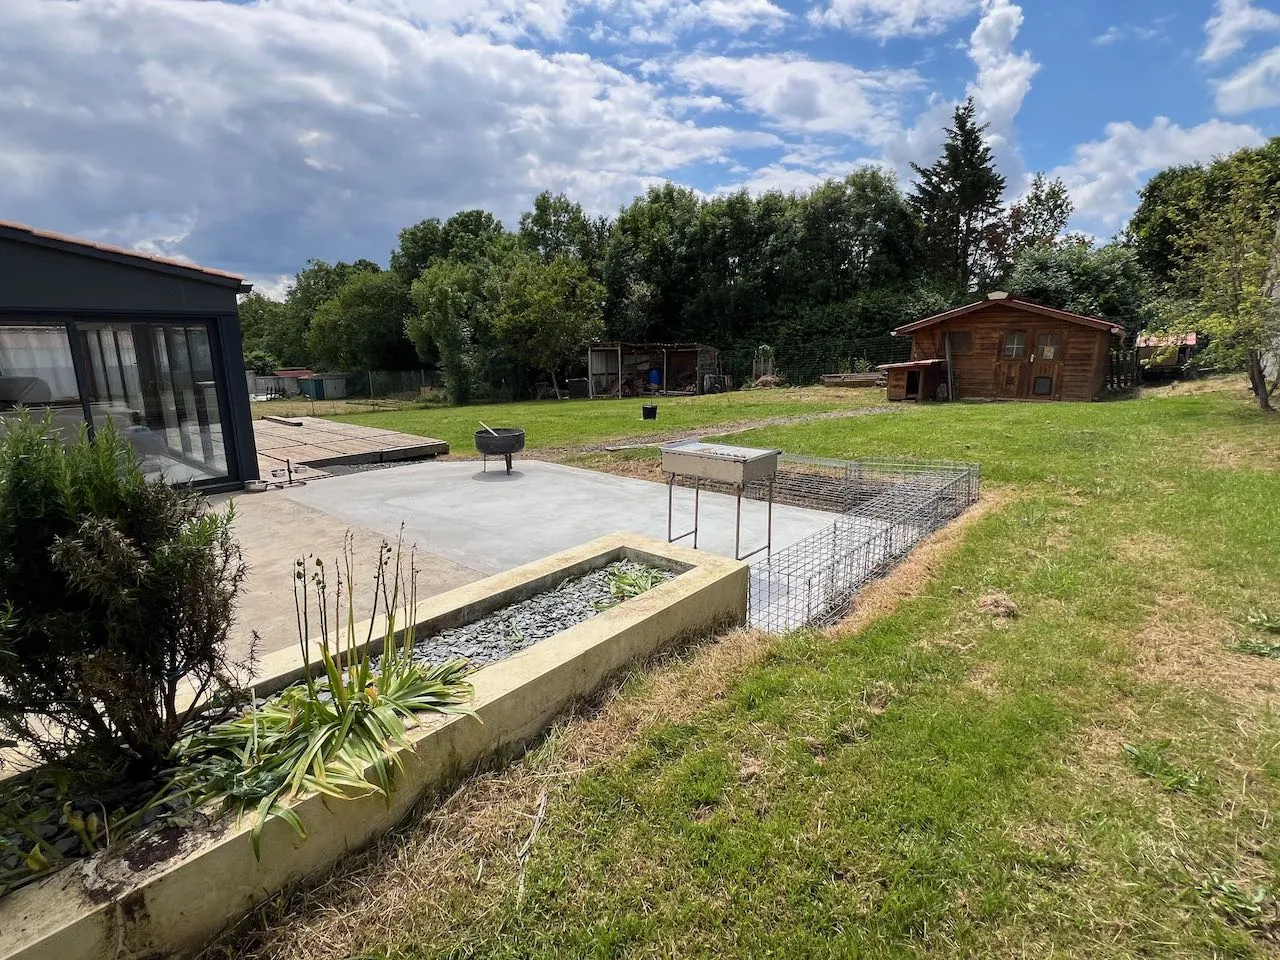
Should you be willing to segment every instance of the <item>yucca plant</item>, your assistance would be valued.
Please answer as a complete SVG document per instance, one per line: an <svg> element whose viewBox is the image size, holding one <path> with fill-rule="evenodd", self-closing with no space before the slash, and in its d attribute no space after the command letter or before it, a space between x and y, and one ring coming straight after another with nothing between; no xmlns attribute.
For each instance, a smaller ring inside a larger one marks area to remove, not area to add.
<svg viewBox="0 0 1280 960"><path fill-rule="evenodd" d="M296 561L294 587L300 647L306 667L306 679L236 719L184 740L175 751L181 762L175 778L181 792L200 802L219 799L227 810L239 813L255 808L259 818L250 838L258 855L261 829L272 815L284 819L304 838L306 829L287 801L314 792L348 800L376 793L390 803L394 768L401 764L395 750L407 742L406 729L417 724L421 713L468 713L472 687L464 678L470 667L459 659L430 667L413 660L413 613L416 603L416 567L411 556L408 571L402 569L402 549L383 543L375 576L368 631L363 638L357 636L352 541L348 535L343 554L345 573L338 575L331 606L324 562L313 557ZM312 602L318 611L320 677L313 676L310 643ZM383 616L383 652L376 657L368 651L377 616ZM341 624L336 650L329 636L334 624Z"/></svg>

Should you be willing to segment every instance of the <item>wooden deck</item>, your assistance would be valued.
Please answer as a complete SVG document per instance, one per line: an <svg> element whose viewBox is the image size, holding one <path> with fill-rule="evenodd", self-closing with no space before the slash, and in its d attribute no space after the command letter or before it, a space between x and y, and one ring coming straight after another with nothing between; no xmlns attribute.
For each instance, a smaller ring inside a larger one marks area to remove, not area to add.
<svg viewBox="0 0 1280 960"><path fill-rule="evenodd" d="M387 462L418 459L449 453L448 445L445 441L354 424L341 423L312 417L265 417L253 421L261 479L280 480L287 469L287 463L304 465L306 479L327 475L324 467L333 465Z"/></svg>

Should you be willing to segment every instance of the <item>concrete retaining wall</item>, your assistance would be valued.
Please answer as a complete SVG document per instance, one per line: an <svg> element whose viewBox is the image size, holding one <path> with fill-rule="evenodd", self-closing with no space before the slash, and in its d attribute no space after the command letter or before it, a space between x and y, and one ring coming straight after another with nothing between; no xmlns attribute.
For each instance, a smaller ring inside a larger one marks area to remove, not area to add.
<svg viewBox="0 0 1280 960"><path fill-rule="evenodd" d="M169 828L73 865L42 882L20 889L0 903L0 960L140 960L194 953L219 931L275 892L325 870L343 855L364 846L401 820L419 799L444 791L492 753L520 750L572 701L589 695L617 670L678 640L745 622L748 568L742 563L629 534L615 534L419 603L418 629L424 633L481 616L571 576L625 558L681 569L680 576L474 674L476 717L433 717L412 732L390 808L378 797L344 802L312 796L293 804L309 834L303 841L279 818L266 823L261 835L261 860L254 858L248 836L254 819L215 822L200 830ZM301 676L301 655L287 650L262 663L271 678L257 689L279 689Z"/></svg>

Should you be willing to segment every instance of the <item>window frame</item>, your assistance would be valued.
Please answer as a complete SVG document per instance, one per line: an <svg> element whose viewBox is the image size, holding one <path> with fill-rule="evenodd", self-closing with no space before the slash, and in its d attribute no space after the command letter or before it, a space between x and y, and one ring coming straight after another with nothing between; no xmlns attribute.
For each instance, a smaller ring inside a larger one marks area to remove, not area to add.
<svg viewBox="0 0 1280 960"><path fill-rule="evenodd" d="M1033 377L1032 384L1031 395L1037 397L1051 397L1053 393L1054 379L1053 375L1039 375ZM1042 382L1047 382L1047 388L1043 391L1039 390L1038 385Z"/></svg>
<svg viewBox="0 0 1280 960"><path fill-rule="evenodd" d="M1064 339L1061 333L1056 332L1037 333L1035 355L1037 360L1043 360L1047 362L1060 362ZM1051 346L1053 350L1053 355L1048 357L1043 354L1046 346L1045 340L1053 339Z"/></svg>
<svg viewBox="0 0 1280 960"><path fill-rule="evenodd" d="M1001 359L1007 361L1027 361L1030 344L1029 334L1024 330L1016 331L1006 331L1003 336L1001 346ZM1014 343L1014 338L1021 338L1021 343ZM1010 352L1010 346L1015 347L1014 352Z"/></svg>
<svg viewBox="0 0 1280 960"><path fill-rule="evenodd" d="M971 330L951 330L946 332L952 355L957 356L966 356L972 354L973 348L973 336Z"/></svg>

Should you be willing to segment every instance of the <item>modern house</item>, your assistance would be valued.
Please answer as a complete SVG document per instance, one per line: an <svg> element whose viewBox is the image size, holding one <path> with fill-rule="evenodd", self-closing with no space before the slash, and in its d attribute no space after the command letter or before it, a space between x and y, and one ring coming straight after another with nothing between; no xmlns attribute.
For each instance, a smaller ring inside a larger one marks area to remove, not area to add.
<svg viewBox="0 0 1280 960"><path fill-rule="evenodd" d="M250 288L240 276L0 220L0 414L22 405L37 414L48 413L68 433L87 423L91 431L110 421L133 442L147 472L212 491L239 488L258 473L239 328L237 296Z"/></svg>
<svg viewBox="0 0 1280 960"><path fill-rule="evenodd" d="M901 326L892 332L894 336L912 336L911 360L880 366L886 375L888 400L912 400L958 398L993 398L1047 400L1093 400L1104 390L1110 369L1112 338L1122 330L1110 321L1049 307L994 291L985 299Z"/></svg>

